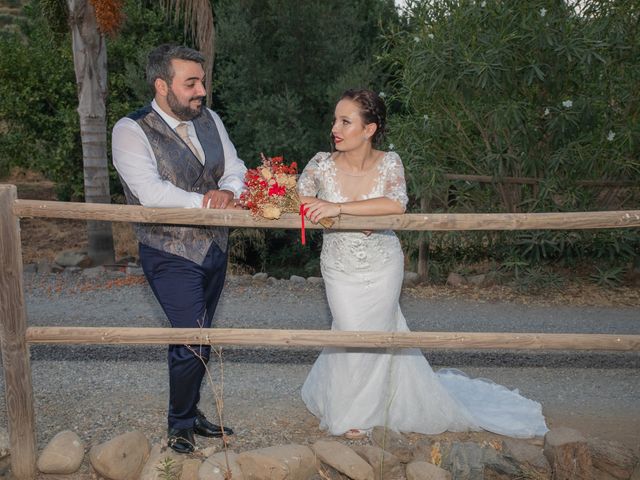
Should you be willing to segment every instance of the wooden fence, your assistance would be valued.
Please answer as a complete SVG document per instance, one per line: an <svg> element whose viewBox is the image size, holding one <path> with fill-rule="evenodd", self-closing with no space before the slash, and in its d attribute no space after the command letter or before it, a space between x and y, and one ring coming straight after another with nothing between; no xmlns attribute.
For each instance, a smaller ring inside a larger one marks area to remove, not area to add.
<svg viewBox="0 0 640 480"><path fill-rule="evenodd" d="M286 214L279 220L254 219L247 211L232 210L178 209L156 209L133 206L18 200L15 185L0 185L0 340L5 380L5 390L13 475L19 480L36 477L36 450L35 419L28 345L39 343L70 344L166 344L173 343L225 345L315 346L474 349L545 350L591 350L640 351L640 335L565 334L468 332L358 332L299 330L219 329L44 327L28 327L25 307L19 218L37 217L128 222L217 225L262 228L300 228L298 215ZM359 229L363 230L382 229L428 231L635 228L640 227L640 210L627 211L521 214L413 214L373 217L341 216L332 227L341 230ZM322 228L311 224L307 228Z"/></svg>

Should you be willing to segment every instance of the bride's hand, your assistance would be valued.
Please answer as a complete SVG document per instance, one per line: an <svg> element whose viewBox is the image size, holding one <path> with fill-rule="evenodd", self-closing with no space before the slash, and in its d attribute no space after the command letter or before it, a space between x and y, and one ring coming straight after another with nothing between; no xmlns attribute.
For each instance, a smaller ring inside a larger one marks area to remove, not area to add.
<svg viewBox="0 0 640 480"><path fill-rule="evenodd" d="M341 212L341 208L339 204L325 201L320 199L315 199L305 203L305 216L314 223L315 223L324 218L339 216Z"/></svg>

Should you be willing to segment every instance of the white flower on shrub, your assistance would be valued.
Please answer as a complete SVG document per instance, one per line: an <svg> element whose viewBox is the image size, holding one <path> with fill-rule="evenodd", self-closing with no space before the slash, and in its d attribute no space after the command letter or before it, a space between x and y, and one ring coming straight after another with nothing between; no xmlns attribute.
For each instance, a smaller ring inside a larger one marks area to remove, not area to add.
<svg viewBox="0 0 640 480"><path fill-rule="evenodd" d="M550 110L547 106L544 110L544 116L548 116L550 114Z"/></svg>
<svg viewBox="0 0 640 480"><path fill-rule="evenodd" d="M547 13L547 9L545 8L541 8L540 11L540 15L541 17L545 17L546 13Z"/></svg>
<svg viewBox="0 0 640 480"><path fill-rule="evenodd" d="M562 102L562 106L566 108L570 108L574 105L573 104L572 100L566 100Z"/></svg>
<svg viewBox="0 0 640 480"><path fill-rule="evenodd" d="M420 38L418 36L414 36L414 42L416 42L416 43L420 41Z"/></svg>
<svg viewBox="0 0 640 480"><path fill-rule="evenodd" d="M429 33L428 36L429 39L433 39L434 37L435 36L431 33Z"/></svg>
<svg viewBox="0 0 640 480"><path fill-rule="evenodd" d="M379 92L379 97L384 98L386 95L384 91L380 91L382 92Z"/></svg>
<svg viewBox="0 0 640 480"><path fill-rule="evenodd" d="M484 8L486 7L486 1L482 1L480 5L483 9Z"/></svg>
<svg viewBox="0 0 640 480"><path fill-rule="evenodd" d="M390 144L389 145L389 150L393 150L395 149L395 145L392 143Z"/></svg>
<svg viewBox="0 0 640 480"><path fill-rule="evenodd" d="M608 133L607 138L608 141L613 141L616 135L611 129Z"/></svg>

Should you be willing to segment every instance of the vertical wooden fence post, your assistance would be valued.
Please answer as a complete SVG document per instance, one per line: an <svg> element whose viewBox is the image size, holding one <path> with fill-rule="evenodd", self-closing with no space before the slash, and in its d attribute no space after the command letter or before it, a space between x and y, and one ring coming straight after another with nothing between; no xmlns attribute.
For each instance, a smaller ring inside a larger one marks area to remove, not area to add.
<svg viewBox="0 0 640 480"><path fill-rule="evenodd" d="M0 185L0 344L5 382L5 392L11 455L11 466L14 477L18 479L33 479L36 475L36 449L34 405L29 356L25 335L27 325L24 299L22 257L18 219L13 213L12 207L17 197L17 188L12 185Z"/></svg>

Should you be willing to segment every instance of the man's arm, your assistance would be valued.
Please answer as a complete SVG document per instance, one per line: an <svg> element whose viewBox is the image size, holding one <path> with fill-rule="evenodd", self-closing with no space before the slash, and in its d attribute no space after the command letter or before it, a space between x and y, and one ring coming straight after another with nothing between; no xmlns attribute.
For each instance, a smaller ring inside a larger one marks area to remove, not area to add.
<svg viewBox="0 0 640 480"><path fill-rule="evenodd" d="M203 195L198 193L186 191L161 178L158 172L156 160L147 138L139 125L134 121L128 118L123 118L117 122L113 129L112 142L112 152L114 165L119 174L133 194L138 198L143 206L167 208L176 207L197 208L202 206Z"/></svg>

